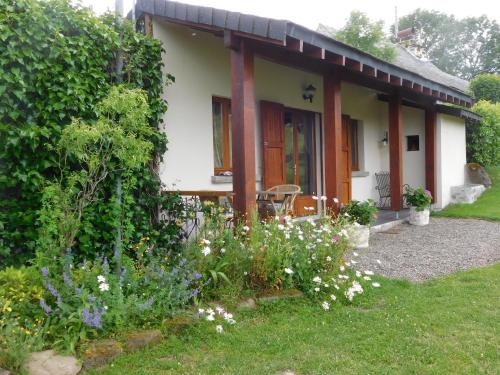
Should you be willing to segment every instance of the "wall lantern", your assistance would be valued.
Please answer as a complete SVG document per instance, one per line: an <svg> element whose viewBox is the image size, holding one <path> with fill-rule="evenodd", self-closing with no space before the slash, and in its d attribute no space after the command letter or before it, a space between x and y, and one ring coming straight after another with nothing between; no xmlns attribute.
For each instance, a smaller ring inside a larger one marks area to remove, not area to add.
<svg viewBox="0 0 500 375"><path fill-rule="evenodd" d="M311 104L312 103L314 95L315 95L316 89L312 84L309 84L304 90L302 95L304 100L309 100Z"/></svg>
<svg viewBox="0 0 500 375"><path fill-rule="evenodd" d="M388 133L386 130L384 133L384 138L380 141L382 145L383 146L387 146L388 144Z"/></svg>

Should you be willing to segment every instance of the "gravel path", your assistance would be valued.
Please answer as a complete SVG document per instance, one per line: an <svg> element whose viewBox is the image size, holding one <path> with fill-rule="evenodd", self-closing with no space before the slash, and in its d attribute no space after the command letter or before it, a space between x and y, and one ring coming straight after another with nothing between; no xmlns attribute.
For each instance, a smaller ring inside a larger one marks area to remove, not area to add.
<svg viewBox="0 0 500 375"><path fill-rule="evenodd" d="M404 224L395 227L385 232L375 233L370 236L370 248L358 250L359 256L352 258L359 262L355 267L363 270L369 269L379 274L393 278L402 278L414 281L422 281L433 277L471 268L500 262L500 222L491 222L482 220L466 219L431 218L429 225L421 227ZM380 259L380 264L376 261Z"/></svg>

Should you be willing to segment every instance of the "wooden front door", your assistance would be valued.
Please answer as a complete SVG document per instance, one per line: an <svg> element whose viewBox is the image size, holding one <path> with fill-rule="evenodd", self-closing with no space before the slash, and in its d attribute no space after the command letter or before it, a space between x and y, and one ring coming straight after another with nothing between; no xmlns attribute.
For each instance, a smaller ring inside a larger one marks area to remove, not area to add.
<svg viewBox="0 0 500 375"><path fill-rule="evenodd" d="M278 103L261 101L261 118L263 161L263 188L267 189L280 184L294 184L301 187L302 194L296 198L294 214L298 216L310 215L316 213L306 208L312 207L316 208L316 201L311 197L317 194L316 190L315 139L314 133L315 123L315 114L311 112L289 109Z"/></svg>
<svg viewBox="0 0 500 375"><path fill-rule="evenodd" d="M341 180L341 193L340 202L343 204L347 204L351 199L351 192L352 188L351 175L352 171L351 170L351 146L350 127L351 121L350 117L346 115L342 115L342 131L341 154L342 171Z"/></svg>

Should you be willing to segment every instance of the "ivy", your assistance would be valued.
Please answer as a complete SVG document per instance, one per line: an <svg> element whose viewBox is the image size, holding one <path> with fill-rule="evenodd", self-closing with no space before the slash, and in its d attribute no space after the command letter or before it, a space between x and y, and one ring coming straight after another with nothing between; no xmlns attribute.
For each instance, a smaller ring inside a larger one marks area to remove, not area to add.
<svg viewBox="0 0 500 375"><path fill-rule="evenodd" d="M70 0L0 0L0 127L0 229L0 261L2 265L25 262L32 257L37 246L39 227L38 214L42 206L42 190L60 173L58 155L53 148L59 141L63 130L76 117L89 124L97 120L99 110L97 103L105 97L116 80L114 67L116 51L121 50L124 58L124 84L131 88L141 88L146 92L150 113L148 125L154 130L147 135L156 155L163 155L166 150L167 142L165 135L158 130L167 106L162 97L163 88L170 78L162 74L162 47L160 41L135 32L128 21L119 26L114 16L96 17L87 9L71 5ZM96 202L85 208L79 236L74 249L83 256L93 256L98 252L110 251L116 220L126 221L126 240L132 242L144 236L156 237L160 244L174 247L180 236L179 229L173 221L160 223L156 219L159 207L163 207L168 211L179 202L179 197L159 197L160 183L154 169L160 158L156 157L145 167L136 169L128 180L133 186L125 198L124 217L117 218L114 211L113 178L109 179L96 194Z"/></svg>

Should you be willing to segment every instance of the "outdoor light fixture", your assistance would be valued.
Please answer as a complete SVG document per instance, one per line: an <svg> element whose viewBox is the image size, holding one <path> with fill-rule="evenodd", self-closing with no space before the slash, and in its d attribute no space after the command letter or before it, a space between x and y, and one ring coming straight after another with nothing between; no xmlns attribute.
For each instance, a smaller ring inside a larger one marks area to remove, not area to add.
<svg viewBox="0 0 500 375"><path fill-rule="evenodd" d="M311 104L312 103L314 95L316 91L316 88L311 84L309 84L304 90L302 95L304 100L309 100Z"/></svg>
<svg viewBox="0 0 500 375"><path fill-rule="evenodd" d="M383 146L387 146L388 144L388 133L386 130L384 133L384 138L380 141Z"/></svg>

